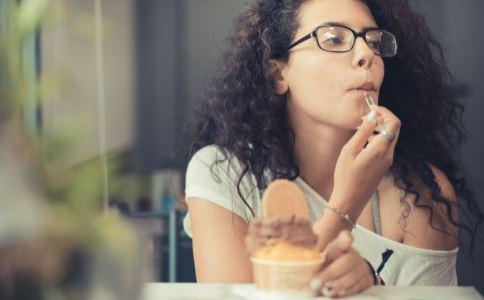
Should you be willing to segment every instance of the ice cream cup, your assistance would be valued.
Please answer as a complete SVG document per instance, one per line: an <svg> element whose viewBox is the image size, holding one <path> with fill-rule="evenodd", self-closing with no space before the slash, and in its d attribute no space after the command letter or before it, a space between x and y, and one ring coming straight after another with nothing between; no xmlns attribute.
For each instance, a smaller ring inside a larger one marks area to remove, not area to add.
<svg viewBox="0 0 484 300"><path fill-rule="evenodd" d="M255 257L251 257L254 279L259 294L271 297L278 297L282 298L291 297L313 297L317 293L310 288L310 282L314 277L323 262L323 257L319 260L287 261L281 261L260 259Z"/></svg>

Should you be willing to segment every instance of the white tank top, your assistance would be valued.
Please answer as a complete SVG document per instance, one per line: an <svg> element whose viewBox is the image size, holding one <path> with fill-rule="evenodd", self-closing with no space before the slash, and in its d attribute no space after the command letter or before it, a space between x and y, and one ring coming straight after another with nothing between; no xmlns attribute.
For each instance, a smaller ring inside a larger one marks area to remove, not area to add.
<svg viewBox="0 0 484 300"><path fill-rule="evenodd" d="M377 269L381 264L383 253L393 251L380 273L387 285L425 285L442 286L457 285L456 265L457 249L450 251L441 251L424 249L405 245L377 234L357 224L352 232L354 239L353 247ZM214 165L214 161L223 159L223 155L216 146L208 146L199 150L192 158L187 168L185 194L187 201L192 197L205 199L235 213L248 223L255 217L241 199L237 191L237 183L241 168L239 162L235 159ZM261 192L257 188L255 176L249 173L242 179L240 191L252 209L256 218L261 216ZM314 222L319 218L326 202L322 197L300 178L296 178L295 182L304 192L310 211L310 221ZM189 214L184 218L184 230L191 237L192 230ZM379 228L379 213L374 213L376 228ZM378 203L377 198L373 198Z"/></svg>

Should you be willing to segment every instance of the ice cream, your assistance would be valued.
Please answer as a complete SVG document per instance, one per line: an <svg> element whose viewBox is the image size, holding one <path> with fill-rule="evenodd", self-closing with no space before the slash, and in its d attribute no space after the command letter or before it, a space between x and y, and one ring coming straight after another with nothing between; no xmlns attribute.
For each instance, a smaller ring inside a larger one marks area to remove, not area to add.
<svg viewBox="0 0 484 300"><path fill-rule="evenodd" d="M263 218L254 220L250 223L245 242L248 250L251 255L255 281L258 291L262 293L268 293L272 296L277 295L311 296L315 294L308 285L323 262L322 257L316 247L317 238L308 219L309 209L303 193L295 183L287 180L275 180L265 191L262 204Z"/></svg>
<svg viewBox="0 0 484 300"><path fill-rule="evenodd" d="M283 240L273 239L268 242L266 246L257 251L254 257L260 259L276 261L319 261L321 258L319 251L317 251L315 247L309 248L292 244Z"/></svg>
<svg viewBox="0 0 484 300"><path fill-rule="evenodd" d="M263 259L287 261L294 260L310 260L319 259L319 253L315 248L317 241L317 237L312 230L310 222L304 217L300 217L294 215L288 216L263 218L255 220L250 224L246 238L246 242L247 248L251 255L258 258Z"/></svg>
<svg viewBox="0 0 484 300"><path fill-rule="evenodd" d="M267 187L262 200L263 218L252 221L249 227L246 239L247 248L251 255L258 258L287 261L290 260L299 260L318 259L319 254L315 248L317 241L317 237L314 233L308 218L309 209L303 192L295 183L288 180L276 180Z"/></svg>

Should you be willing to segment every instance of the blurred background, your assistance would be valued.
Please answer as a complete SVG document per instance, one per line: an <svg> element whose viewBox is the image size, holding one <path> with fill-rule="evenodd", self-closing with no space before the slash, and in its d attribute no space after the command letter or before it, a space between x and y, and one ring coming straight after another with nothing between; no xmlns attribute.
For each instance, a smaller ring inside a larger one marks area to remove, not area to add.
<svg viewBox="0 0 484 300"><path fill-rule="evenodd" d="M46 198L59 188L57 182L72 178L69 187L76 192L55 193L56 201L43 200L48 211L55 204L66 200L58 194L78 199L92 198L92 206L83 207L94 220L99 213L114 208L122 214L107 221L113 230L102 237L108 242L112 236L123 236L127 231L132 232L131 248L136 258L120 257L120 261L131 262L131 267L142 261L136 271L146 281L195 282L191 241L183 232L181 222L186 210L184 202L183 187L185 157L180 149L180 139L191 110L203 97L204 88L220 57L234 17L246 1L235 0L0 0L0 17L2 33L2 70L9 61L18 61L18 71L2 72L2 89L9 91L6 78L17 78L15 90L23 93L2 93L2 102L19 98L18 104L0 108L14 116L21 129L12 131L29 141L27 148L32 149L34 165L41 165L53 179L42 185ZM484 114L484 54L483 26L484 1L479 0L412 0L413 5L425 15L434 33L443 46L450 68L457 80L455 92L466 108L464 116L469 138L462 150L462 160L478 199L484 199L484 161L481 154L484 147L484 127L480 123ZM474 258L462 250L458 259L459 284L473 286L484 294L484 242L478 241ZM79 249L88 249L91 242L82 240L73 247L67 247L74 261ZM67 218L80 227L85 222L76 211L79 200L69 208L78 218ZM12 196L0 194L0 205L7 206L5 199ZM106 241L106 253L117 251ZM7 30L15 26L29 29L22 34L20 30ZM16 236L18 227L11 226L10 236ZM14 49L10 36L19 35ZM72 268L71 274L83 274L78 268ZM467 246L470 239L463 234L462 241ZM73 234L62 232L54 236L66 237ZM44 232L58 232L47 225ZM10 203L10 211L16 211L17 207ZM25 161L22 156L17 155L17 162ZM0 241L0 248L11 244Z"/></svg>

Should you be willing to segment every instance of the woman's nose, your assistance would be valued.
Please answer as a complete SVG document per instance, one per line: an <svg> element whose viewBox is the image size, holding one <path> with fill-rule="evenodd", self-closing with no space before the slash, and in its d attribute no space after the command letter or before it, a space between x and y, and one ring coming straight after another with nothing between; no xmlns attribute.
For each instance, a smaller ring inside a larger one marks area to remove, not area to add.
<svg viewBox="0 0 484 300"><path fill-rule="evenodd" d="M356 68L368 68L370 67L373 60L375 54L374 53L369 47L364 39L360 37L358 37L355 42L354 49L353 47L354 57L353 66Z"/></svg>

